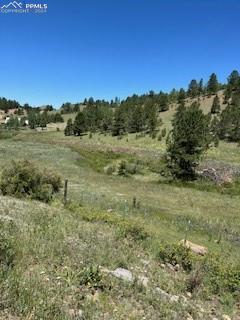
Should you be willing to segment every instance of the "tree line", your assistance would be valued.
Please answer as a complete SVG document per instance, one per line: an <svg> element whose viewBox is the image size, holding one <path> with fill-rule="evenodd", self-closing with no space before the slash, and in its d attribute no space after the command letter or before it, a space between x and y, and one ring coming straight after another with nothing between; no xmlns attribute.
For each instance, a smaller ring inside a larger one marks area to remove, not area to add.
<svg viewBox="0 0 240 320"><path fill-rule="evenodd" d="M210 113L206 114L200 109L200 104L196 101L192 103L190 107L186 107L184 101L180 103L172 121L172 129L167 138L167 152L166 154L167 166L173 177L184 180L193 180L196 176L196 169L202 156L212 144L217 145L220 138L221 139L240 143L240 74L235 69L228 78L228 82L225 86L224 97L224 101L226 108L221 112L220 100L215 89L210 94L216 94L213 102Z"/></svg>
<svg viewBox="0 0 240 320"><path fill-rule="evenodd" d="M17 130L18 128L26 126L28 122L30 129L36 129L37 127L46 128L47 124L52 123L60 123L65 121L60 113L50 113L47 111L45 111L41 113L33 109L33 110L29 112L27 116L18 117L16 116L10 116L10 117L6 124L5 123L6 128L11 129Z"/></svg>

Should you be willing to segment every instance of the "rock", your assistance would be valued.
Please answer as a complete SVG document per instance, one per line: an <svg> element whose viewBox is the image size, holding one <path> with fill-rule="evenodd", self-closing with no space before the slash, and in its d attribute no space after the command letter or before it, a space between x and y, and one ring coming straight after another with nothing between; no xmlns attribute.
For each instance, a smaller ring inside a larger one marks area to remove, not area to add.
<svg viewBox="0 0 240 320"><path fill-rule="evenodd" d="M81 309L77 310L73 309L69 309L68 312L70 319L83 319L83 311Z"/></svg>
<svg viewBox="0 0 240 320"><path fill-rule="evenodd" d="M169 263L166 264L166 265L170 270L175 271L175 269L173 265Z"/></svg>
<svg viewBox="0 0 240 320"><path fill-rule="evenodd" d="M161 263L160 266L160 267L164 269L165 268L165 264Z"/></svg>
<svg viewBox="0 0 240 320"><path fill-rule="evenodd" d="M139 276L138 279L141 284L145 287L149 286L148 285L149 279L147 277L143 276Z"/></svg>
<svg viewBox="0 0 240 320"><path fill-rule="evenodd" d="M224 314L222 317L223 320L231 320L231 318L227 315Z"/></svg>
<svg viewBox="0 0 240 320"><path fill-rule="evenodd" d="M157 294L158 293L159 293L163 300L168 301L172 303L176 303L179 302L179 296L175 295L168 294L167 292L158 287L156 289Z"/></svg>
<svg viewBox="0 0 240 320"><path fill-rule="evenodd" d="M179 300L179 296L175 295L170 295L170 300L169 298L170 302L175 303L177 303Z"/></svg>
<svg viewBox="0 0 240 320"><path fill-rule="evenodd" d="M169 300L170 296L168 293L161 289L162 288L157 287L156 290L156 292L160 294L162 298L166 299L164 300Z"/></svg>
<svg viewBox="0 0 240 320"><path fill-rule="evenodd" d="M118 268L110 273L112 274L112 275L118 278L128 282L133 282L133 278L134 279L132 274L129 270L122 268Z"/></svg>
<svg viewBox="0 0 240 320"><path fill-rule="evenodd" d="M190 249L193 253L204 256L205 255L207 254L207 249L206 247L195 244L187 240L182 240L178 243L183 246Z"/></svg>
<svg viewBox="0 0 240 320"><path fill-rule="evenodd" d="M193 320L193 317L189 314L187 314L187 316L186 320Z"/></svg>
<svg viewBox="0 0 240 320"><path fill-rule="evenodd" d="M186 295L189 299L190 298L192 297L192 293L191 292L187 292Z"/></svg>

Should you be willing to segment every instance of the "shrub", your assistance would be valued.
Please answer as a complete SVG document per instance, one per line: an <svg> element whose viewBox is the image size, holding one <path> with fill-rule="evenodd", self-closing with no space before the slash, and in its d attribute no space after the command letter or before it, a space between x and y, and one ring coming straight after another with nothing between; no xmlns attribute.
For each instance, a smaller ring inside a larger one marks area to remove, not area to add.
<svg viewBox="0 0 240 320"><path fill-rule="evenodd" d="M178 264L185 270L190 272L193 266L194 258L190 250L187 248L181 245L175 244L169 245L171 244L167 244L161 246L158 253L158 257L166 263L170 263L174 266Z"/></svg>
<svg viewBox="0 0 240 320"><path fill-rule="evenodd" d="M101 274L98 266L91 265L91 266L82 270L79 275L80 281L80 285L84 285L94 289L104 289L105 286L103 281L102 274Z"/></svg>
<svg viewBox="0 0 240 320"><path fill-rule="evenodd" d="M109 175L114 174L120 176L134 175L135 174L139 171L139 167L136 163L132 163L128 162L125 160L119 160L114 163L114 164L104 167L104 173Z"/></svg>
<svg viewBox="0 0 240 320"><path fill-rule="evenodd" d="M204 281L205 285L209 287L210 291L215 294L222 292L226 292L227 291L233 293L240 291L240 270L239 265L234 265L230 262L227 262L227 259L217 255L214 255L206 257L208 258L204 260L203 269L205 274Z"/></svg>
<svg viewBox="0 0 240 320"><path fill-rule="evenodd" d="M129 236L130 237L136 241L141 241L147 239L149 236L148 232L147 232L142 224L136 221L132 221L123 220L119 221L118 221L117 225L118 227L119 233L121 237L125 237Z"/></svg>
<svg viewBox="0 0 240 320"><path fill-rule="evenodd" d="M125 160L121 160L117 163L116 168L116 174L119 176L125 176L127 173L126 166L127 164Z"/></svg>
<svg viewBox="0 0 240 320"><path fill-rule="evenodd" d="M112 175L114 173L115 169L116 168L112 165L107 165L109 166L104 167L104 173L108 175Z"/></svg>
<svg viewBox="0 0 240 320"><path fill-rule="evenodd" d="M136 164L134 163L129 163L127 162L125 166L125 169L128 174L135 174L137 173L137 169L138 169Z"/></svg>
<svg viewBox="0 0 240 320"><path fill-rule="evenodd" d="M116 226L120 237L130 237L134 240L138 241L139 240L145 240L151 236L149 232L145 229L144 223L137 219L125 218L121 216L112 213L92 211L91 212L87 212L77 205L77 204L73 202L68 205L68 209L73 212L77 212L78 216L79 214L83 220L90 222L101 222Z"/></svg>
<svg viewBox="0 0 240 320"><path fill-rule="evenodd" d="M33 164L32 162L24 160L25 161L12 161L9 167L3 170L0 183L0 189L3 195L7 195L14 196L20 198L24 197L41 201L48 202L51 200L54 193L58 192L61 186L61 178L57 175L49 171L43 170L42 171Z"/></svg>

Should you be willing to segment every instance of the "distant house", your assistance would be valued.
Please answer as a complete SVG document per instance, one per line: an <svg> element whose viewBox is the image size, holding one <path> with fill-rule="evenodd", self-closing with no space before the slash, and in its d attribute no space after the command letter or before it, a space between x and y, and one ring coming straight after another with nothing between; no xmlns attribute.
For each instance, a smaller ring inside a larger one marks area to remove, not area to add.
<svg viewBox="0 0 240 320"><path fill-rule="evenodd" d="M10 118L10 116L6 116L4 122L4 124L7 124L9 122Z"/></svg>

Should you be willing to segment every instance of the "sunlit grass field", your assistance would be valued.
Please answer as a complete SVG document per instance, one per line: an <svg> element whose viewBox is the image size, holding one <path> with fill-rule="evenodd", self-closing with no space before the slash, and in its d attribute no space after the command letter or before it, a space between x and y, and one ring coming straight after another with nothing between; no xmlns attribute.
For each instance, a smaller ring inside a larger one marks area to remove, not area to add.
<svg viewBox="0 0 240 320"><path fill-rule="evenodd" d="M56 131L57 126L46 131L34 132L30 130L20 131L8 139L0 139L0 173L13 160L29 159L40 167L51 170L61 175L63 181L68 178L68 202L65 208L62 203L63 189L49 205L33 201L0 196L0 220L12 229L12 222L16 228L15 237L10 236L9 244L16 249L16 264L3 282L5 287L0 288L5 293L1 301L4 306L9 305L8 310L3 312L0 308L0 319L54 319L58 320L77 319L102 319L107 320L146 319L187 319L190 313L194 319L212 319L213 314L220 319L223 312L231 314L233 319L237 319L239 311L232 296L228 294L220 296L221 303L208 297L208 293L200 290L194 295L189 304L184 304L186 297L173 305L163 300L154 291L158 286L171 294L183 295L187 292L186 285L189 275L183 272L175 272L161 267L157 256L161 243L175 244L185 238L207 248L210 254L217 254L231 264L239 263L240 259L240 195L226 188L217 188L212 184L198 181L191 183L176 183L167 181L160 173L163 167L163 156L166 151L166 137L160 141L145 135L127 134L120 139L109 134L86 134L81 137L64 137L63 127ZM240 167L240 148L237 144L221 142L217 148L213 147L203 157L202 164L209 163ZM99 278L98 273L93 273L91 266L100 266L111 270L121 267L131 270L136 277L148 276L149 284L146 290L138 281L128 284L113 278ZM122 160L139 165L139 170L136 174L124 176L106 174L105 167ZM160 131L165 127L169 133L174 108L161 115L163 122ZM93 277L93 283L79 284L85 277ZM199 316L199 309L204 309Z"/></svg>

